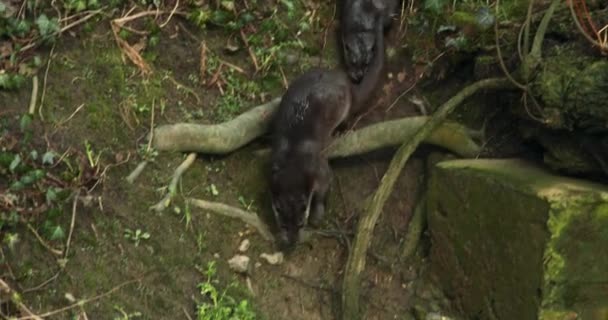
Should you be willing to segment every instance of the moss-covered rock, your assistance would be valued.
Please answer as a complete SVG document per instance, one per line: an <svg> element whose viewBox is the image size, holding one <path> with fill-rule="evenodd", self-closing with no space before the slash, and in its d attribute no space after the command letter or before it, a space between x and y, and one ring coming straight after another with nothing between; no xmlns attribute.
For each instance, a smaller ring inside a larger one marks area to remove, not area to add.
<svg viewBox="0 0 608 320"><path fill-rule="evenodd" d="M576 128L597 132L608 132L608 108L605 107L608 100L608 60L595 58L589 55L585 56L581 51L573 46L555 46L544 60L541 70L533 85L535 94L538 94L545 109L550 109L558 115L552 123L554 127L571 129Z"/></svg>
<svg viewBox="0 0 608 320"><path fill-rule="evenodd" d="M590 319L606 320L608 308L608 254L601 254L608 251L608 187L554 175L542 169L520 160L453 160L438 163L432 171L428 193L428 221L432 239L431 258L432 268L457 309L468 319Z"/></svg>

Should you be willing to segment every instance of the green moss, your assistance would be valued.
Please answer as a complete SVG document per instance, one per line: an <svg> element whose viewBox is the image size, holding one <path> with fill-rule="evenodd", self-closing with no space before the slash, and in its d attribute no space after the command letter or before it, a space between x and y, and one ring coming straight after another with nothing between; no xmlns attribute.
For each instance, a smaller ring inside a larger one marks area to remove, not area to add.
<svg viewBox="0 0 608 320"><path fill-rule="evenodd" d="M574 312L580 315L594 314L608 307L608 294L604 289L608 279L608 257L599 254L608 244L608 187L576 180L555 176L524 162L512 160L457 160L439 163L433 173L429 188L428 213L433 245L431 252L432 265L449 295L456 297L456 304L467 317L475 315L482 319L536 319L537 314L544 312L547 319L561 312Z"/></svg>
<svg viewBox="0 0 608 320"><path fill-rule="evenodd" d="M545 107L557 110L560 121L555 126L566 128L604 129L608 119L608 110L605 106L605 101L608 101L608 63L603 59L594 59L590 56L586 56L573 46L555 47L545 59L540 73L533 83L534 92L540 96Z"/></svg>

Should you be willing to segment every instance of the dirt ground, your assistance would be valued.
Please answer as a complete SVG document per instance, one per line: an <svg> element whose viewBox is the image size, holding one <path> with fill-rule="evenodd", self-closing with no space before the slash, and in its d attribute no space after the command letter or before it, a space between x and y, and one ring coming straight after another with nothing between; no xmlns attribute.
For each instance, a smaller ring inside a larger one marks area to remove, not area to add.
<svg viewBox="0 0 608 320"><path fill-rule="evenodd" d="M124 180L141 159L136 152L150 128L151 112L137 113L124 109L132 100L156 107L154 125L182 122L212 123L220 121L216 108L221 90L203 86L191 76L199 73L201 40L222 58L251 72L252 66L246 50L227 55L222 49L227 41L221 31L196 29L184 19L176 16L161 30L158 46L146 51L154 58L152 76L142 77L138 68L124 58L114 39L107 19L96 21L91 31L61 37L53 48L47 76L43 67L38 74L44 88L43 121L35 117L33 143L42 150L53 150L59 155L74 149L83 152L86 140L97 154L101 153L99 183L80 193L91 197L89 204L78 201L74 211L71 201L63 206L61 223L67 231L75 211L75 221L70 253L61 272L56 257L41 245L23 225L16 228L22 239L14 250L5 249L6 267L0 271L23 295L23 300L32 310L42 313L68 305L71 297L78 299L91 298L127 281L138 280L84 306L48 318L65 319L84 310L90 319L116 319L123 313L141 312L141 319L177 319L194 317L196 304L204 299L197 286L205 278L201 272L209 261L217 261L219 287L236 281L239 285L235 294L248 297L261 317L267 319L336 319L343 270L361 202L376 189L392 154L391 150L331 162L335 177L323 229L338 236L318 237L286 257L284 264L273 266L258 258L262 252L272 253L275 249L243 223L185 206L183 197L209 199L237 206L251 204L250 209L263 215L269 212L269 196L265 176L265 160L252 152L266 143L264 138L228 156L199 155L195 163L184 175L176 201L163 213L150 212L149 207L162 198L161 188L167 185L175 168L184 158L183 154L162 152L132 185ZM362 285L366 319L408 319L417 288L426 286L424 259L419 256L405 263L397 259L423 176L424 149L409 161L378 223ZM386 79L375 100L378 107L359 122L357 127L391 118L419 114L418 108L404 97L387 111L396 97L413 84L418 74L396 43L398 36L393 33ZM15 92L0 91L1 116L7 133L18 131L19 119L29 105L31 88L29 84ZM318 55L300 57L312 61L322 60L324 66L336 66L333 33L319 29L308 35L318 47ZM248 278L229 271L227 260L233 257L242 239L249 239L252 245L247 252L253 266ZM137 245L125 235L125 229L141 230L151 235ZM300 73L303 64L297 62L282 69L288 82ZM326 8L321 26L332 28L331 10ZM285 89L278 87L267 93L266 100L279 95ZM39 50L43 58L51 55L50 45ZM263 101L248 99L244 110Z"/></svg>

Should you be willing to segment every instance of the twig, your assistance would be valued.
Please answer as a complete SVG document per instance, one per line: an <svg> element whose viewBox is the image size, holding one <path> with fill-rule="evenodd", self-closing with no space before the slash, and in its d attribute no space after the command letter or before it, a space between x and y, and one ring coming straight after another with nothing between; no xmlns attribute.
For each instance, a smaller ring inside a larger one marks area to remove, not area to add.
<svg viewBox="0 0 608 320"><path fill-rule="evenodd" d="M248 212L232 206L217 202L211 202L192 198L188 198L187 203L206 210L225 216L239 219L255 228L265 240L274 241L274 237L268 228L266 224L261 221L257 214Z"/></svg>
<svg viewBox="0 0 608 320"><path fill-rule="evenodd" d="M143 171L148 163L148 162L149 161L145 160L141 162L140 162L136 168L126 177L126 181L131 184L132 184Z"/></svg>
<svg viewBox="0 0 608 320"><path fill-rule="evenodd" d="M495 39L497 55L500 66L503 72L508 79L517 87L523 90L527 90L526 86L520 83L512 77L511 73L508 70L504 62L501 49L500 47L498 29L498 23L497 18L494 24ZM497 17L499 13L500 0L497 0L495 6L495 16ZM526 63L524 60L524 64Z"/></svg>
<svg viewBox="0 0 608 320"><path fill-rule="evenodd" d="M161 29L167 25L175 13L179 5L179 0L177 0L175 5L171 12L170 12L169 16L166 21L159 26Z"/></svg>
<svg viewBox="0 0 608 320"><path fill-rule="evenodd" d="M4 293L11 297L10 299L13 303L17 305L21 312L27 314L26 319L42 320L42 317L35 314L26 306L23 303L19 298L19 294L10 287L5 281L0 278L0 293ZM18 318L21 319L23 318Z"/></svg>
<svg viewBox="0 0 608 320"><path fill-rule="evenodd" d="M73 118L85 105L84 103L82 104L76 108L76 110L67 118L61 121L58 125L59 126L61 126L65 124ZM42 105L41 103L41 107L42 109Z"/></svg>
<svg viewBox="0 0 608 320"><path fill-rule="evenodd" d="M385 112L389 112L403 96L410 92L416 86L418 79L416 79L414 83L407 89L397 97L385 111Z"/></svg>
<svg viewBox="0 0 608 320"><path fill-rule="evenodd" d="M101 294L87 299L81 300L77 302L62 308L47 312L39 315L39 318L36 318L31 316L21 317L16 320L25 320L44 318L59 314L74 308L80 307L86 304L99 300L112 294L122 288L132 283L137 282L142 280L138 278L138 279L129 280L121 284L116 286L109 290Z"/></svg>
<svg viewBox="0 0 608 320"><path fill-rule="evenodd" d="M410 139L406 139L392 159L386 172L381 181L380 185L369 203L365 205L366 209L360 217L352 249L349 255L345 270L342 288L342 320L353 320L360 319L359 304L359 294L361 273L365 268L367 252L371 242L371 238L376 223L402 169L410 156L421 142L444 121L451 112L466 99L482 89L511 88L508 78L493 78L476 82L466 87L442 105L435 113L432 118L423 125Z"/></svg>
<svg viewBox="0 0 608 320"><path fill-rule="evenodd" d="M248 52L253 63L255 68L255 70L257 73L260 69L257 59L251 47L250 47L243 29L241 29L240 32L241 37L244 43L248 50Z"/></svg>
<svg viewBox="0 0 608 320"><path fill-rule="evenodd" d="M169 206L171 200L175 194L177 186L179 180L183 174L192 164L196 158L196 153L190 153L182 163L178 167L175 171L172 178L167 190L166 194L160 202L155 205L150 207L150 209L158 212L162 211Z"/></svg>
<svg viewBox="0 0 608 320"><path fill-rule="evenodd" d="M52 248L48 243L46 243L34 228L28 223L27 225L28 229L32 232L40 243L48 250L52 253L59 256L63 255L63 251L56 249Z"/></svg>
<svg viewBox="0 0 608 320"><path fill-rule="evenodd" d="M203 41L200 46L200 68L199 66L200 82L201 84L205 84L206 80L206 71L207 53L206 55L207 48L205 42Z"/></svg>
<svg viewBox="0 0 608 320"><path fill-rule="evenodd" d="M18 278L16 278L12 269L8 261L7 260L3 250L1 246L0 249L0 257L3 259L0 261L3 261L5 265L9 275L10 275L11 279L15 280Z"/></svg>
<svg viewBox="0 0 608 320"><path fill-rule="evenodd" d="M39 116L41 120L44 120L44 116L42 111L44 106L45 99L47 86L48 73L50 68L50 64L53 56L56 44L56 42L54 42L52 47L50 51L43 81L43 88L40 102L40 106L38 110Z"/></svg>
<svg viewBox="0 0 608 320"><path fill-rule="evenodd" d="M29 107L29 114L33 116L35 112L37 100L38 90L38 76L34 75L32 79L33 86L32 89L31 97Z"/></svg>
<svg viewBox="0 0 608 320"><path fill-rule="evenodd" d="M186 307L182 307L182 310L184 314L188 320L192 320L191 316L189 314L185 308Z"/></svg>
<svg viewBox="0 0 608 320"><path fill-rule="evenodd" d="M98 14L102 12L105 8L104 6L103 8L93 11L84 17L62 28L58 31L52 34L54 35L58 35L63 33L70 29L75 27L87 21ZM42 37L37 37L39 38L34 39L31 43L23 47L19 50L19 53L23 52L32 48L38 45L40 43L36 42Z"/></svg>
<svg viewBox="0 0 608 320"><path fill-rule="evenodd" d="M68 232L68 237L66 243L66 247L64 257L64 259L67 259L69 252L71 241L72 236L75 224L77 208L78 198L80 194L80 191L78 191L75 196L74 198L72 210L72 214L69 233Z"/></svg>
<svg viewBox="0 0 608 320"><path fill-rule="evenodd" d="M52 276L48 279L44 281L40 284L34 287L23 290L23 293L26 293L36 291L41 289L53 281L56 280L59 275L63 269L61 266L60 269Z"/></svg>
<svg viewBox="0 0 608 320"><path fill-rule="evenodd" d="M577 28L587 41L588 41L594 46L596 46L603 50L604 50L608 49L599 42L594 39L586 32L578 19L578 18L574 9L573 4L574 0L570 0L568 5L573 19Z"/></svg>

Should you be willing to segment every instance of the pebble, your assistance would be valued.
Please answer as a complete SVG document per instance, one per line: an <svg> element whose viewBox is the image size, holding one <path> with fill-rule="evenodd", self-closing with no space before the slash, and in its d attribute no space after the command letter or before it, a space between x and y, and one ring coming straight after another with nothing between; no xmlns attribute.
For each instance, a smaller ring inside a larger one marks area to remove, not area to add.
<svg viewBox="0 0 608 320"><path fill-rule="evenodd" d="M250 241L248 239L244 239L240 244L238 249L239 251L244 253L245 252L249 249L250 245Z"/></svg>
<svg viewBox="0 0 608 320"><path fill-rule="evenodd" d="M280 252L276 252L273 254L262 253L259 257L267 261L269 264L274 265L280 264L283 262L284 258L283 253L279 251Z"/></svg>
<svg viewBox="0 0 608 320"><path fill-rule="evenodd" d="M236 255L229 260L228 261L229 267L234 271L240 273L247 273L250 260L251 259L247 256L243 255Z"/></svg>

